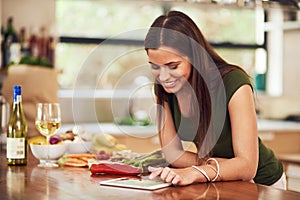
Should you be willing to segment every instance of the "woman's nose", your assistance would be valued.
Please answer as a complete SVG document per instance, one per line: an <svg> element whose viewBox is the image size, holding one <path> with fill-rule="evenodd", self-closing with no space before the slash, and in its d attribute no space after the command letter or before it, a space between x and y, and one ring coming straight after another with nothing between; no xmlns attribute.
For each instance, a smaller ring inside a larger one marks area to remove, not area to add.
<svg viewBox="0 0 300 200"><path fill-rule="evenodd" d="M169 77L170 76L169 71L167 68L161 68L159 76L160 81L166 81Z"/></svg>

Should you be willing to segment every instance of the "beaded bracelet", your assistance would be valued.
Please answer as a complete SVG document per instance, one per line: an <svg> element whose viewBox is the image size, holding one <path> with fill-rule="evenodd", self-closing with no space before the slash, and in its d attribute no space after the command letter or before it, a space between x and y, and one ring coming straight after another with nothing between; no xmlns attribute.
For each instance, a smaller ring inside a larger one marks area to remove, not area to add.
<svg viewBox="0 0 300 200"><path fill-rule="evenodd" d="M218 177L220 173L220 167L218 161L214 158L209 158L208 160L207 158L206 164L207 166L209 161L214 161L216 164L217 170L216 175L212 180L211 182L217 181L216 180Z"/></svg>
<svg viewBox="0 0 300 200"><path fill-rule="evenodd" d="M204 169L198 167L194 165L192 167L202 173L209 183L211 181L209 177L205 171L206 170L202 170Z"/></svg>

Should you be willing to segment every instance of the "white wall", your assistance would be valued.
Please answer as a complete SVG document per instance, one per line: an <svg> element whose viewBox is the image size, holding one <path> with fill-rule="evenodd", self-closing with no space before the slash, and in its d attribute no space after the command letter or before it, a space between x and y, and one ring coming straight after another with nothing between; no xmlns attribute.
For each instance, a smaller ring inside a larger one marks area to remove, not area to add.
<svg viewBox="0 0 300 200"><path fill-rule="evenodd" d="M286 30L284 33L284 41L283 62L283 79L284 83L283 85L284 95L287 96L300 96L300 19L299 21L299 28L296 30ZM300 106L300 100L299 102L299 108Z"/></svg>
<svg viewBox="0 0 300 200"><path fill-rule="evenodd" d="M282 50L283 54L282 58L283 66L283 72L282 76L283 84L283 95L276 97L267 96L263 95L259 95L258 102L259 107L263 118L283 118L290 114L300 114L300 59L299 55L300 49L300 28L294 30L285 30L283 34L283 48ZM271 80L269 84L273 84L271 83L277 80Z"/></svg>
<svg viewBox="0 0 300 200"><path fill-rule="evenodd" d="M25 27L28 31L28 32L33 31L38 31L40 27L44 26L45 27L51 27L51 29L55 27L55 0L2 0L1 17L1 24L5 26L7 20L11 15L14 19L14 24L17 31L19 31L21 27ZM53 30L48 30L51 31Z"/></svg>
<svg viewBox="0 0 300 200"><path fill-rule="evenodd" d="M300 19L298 16L298 22L293 24L287 23L283 24L283 22L275 24L275 27L285 27L285 31L279 30L280 34L280 38L273 38L269 37L268 46L269 50L269 54L272 53L281 52L280 55L273 55L273 57L270 57L269 64L269 71L274 69L274 67L280 67L279 72L281 73L277 75L281 78L278 80L273 77L273 79L268 79L267 83L271 85L274 90L278 89L283 91L279 96L273 96L259 95L258 102L258 106L261 112L261 116L264 118L283 118L290 114L300 114L300 70L300 59L299 55L300 49ZM278 81L282 81L281 88L278 88ZM293 26L292 29L286 27L290 27ZM280 66L277 65L281 62ZM282 49L275 49L280 48Z"/></svg>

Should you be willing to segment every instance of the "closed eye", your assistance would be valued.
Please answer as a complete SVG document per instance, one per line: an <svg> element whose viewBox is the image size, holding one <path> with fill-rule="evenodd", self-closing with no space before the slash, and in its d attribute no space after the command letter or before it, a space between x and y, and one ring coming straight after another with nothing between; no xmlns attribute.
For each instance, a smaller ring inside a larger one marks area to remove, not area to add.
<svg viewBox="0 0 300 200"><path fill-rule="evenodd" d="M169 69L173 70L177 69L179 64L171 64L173 65L169 65Z"/></svg>
<svg viewBox="0 0 300 200"><path fill-rule="evenodd" d="M176 62L170 62L163 65L163 66L167 66L168 68L172 70L176 70L181 63L180 61ZM154 70L156 70L160 69L160 66L151 62L148 62L151 64L151 68Z"/></svg>
<svg viewBox="0 0 300 200"><path fill-rule="evenodd" d="M153 70L157 70L160 69L160 66L150 62L151 67Z"/></svg>

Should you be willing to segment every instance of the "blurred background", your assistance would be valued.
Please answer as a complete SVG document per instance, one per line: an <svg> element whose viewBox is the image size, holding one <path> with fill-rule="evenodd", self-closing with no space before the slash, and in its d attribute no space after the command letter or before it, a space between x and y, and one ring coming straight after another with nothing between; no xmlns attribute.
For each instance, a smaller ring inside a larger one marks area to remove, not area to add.
<svg viewBox="0 0 300 200"><path fill-rule="evenodd" d="M285 165L288 178L288 189L298 191L300 187L300 86L299 82L300 66L299 56L300 36L300 4L299 0L163 0L0 0L1 50L0 86L1 90L1 132L5 133L5 119L2 115L12 101L12 85L17 84L24 86L23 101L26 118L34 127L29 131L34 131L35 103L41 101L60 101L62 109L62 131L77 124L82 124L90 131L99 133L97 128L100 123L103 132L113 134L119 142L136 152L148 152L159 148L155 120L156 109L153 96L152 79L147 62L147 57L143 47L143 42L147 29L158 16L170 10L177 10L185 12L196 22L208 40L227 61L241 66L252 76L256 91L255 93L259 135L266 145L273 149ZM116 122L122 125L131 125L122 128L113 126Z"/></svg>
<svg viewBox="0 0 300 200"><path fill-rule="evenodd" d="M148 72L135 74L135 78L122 82L122 87L116 85L124 74L147 63L147 58L143 49L143 41L144 35L136 30L148 28L154 19L161 14L172 9L183 11L194 19L210 42L225 59L232 63L238 64L247 70L253 78L258 92L257 110L261 118L282 119L291 114L299 114L300 87L298 83L298 76L300 69L297 54L300 43L299 24L299 12L297 1L235 1L231 0L223 1L133 1L77 0L73 1L67 0L1 0L1 25L4 32L8 22L11 18L15 32L20 36L23 30L22 42L28 46L32 37L48 37L53 51L51 57L54 68L58 71L59 97L63 104L67 109L74 88L82 90L82 100L87 101L91 98L100 113L96 114L98 120L105 122L112 121L112 116L106 105L113 94L113 89L128 89L134 87L134 79L140 76L140 80L148 81L146 77L151 78ZM81 115L83 121L94 121L94 117L87 115ZM73 118L65 112L64 121L71 122ZM153 96L149 91L145 90L147 96ZM97 55L91 57L92 52Z"/></svg>

